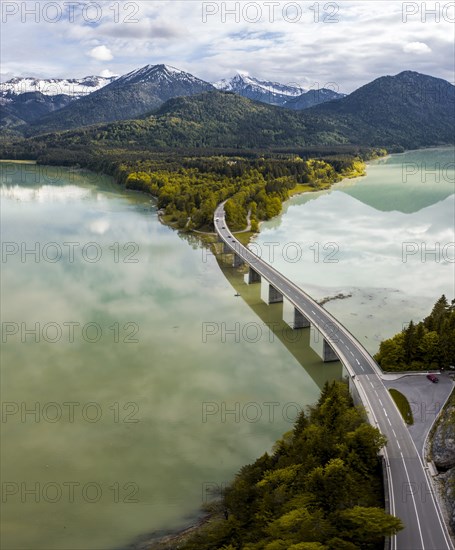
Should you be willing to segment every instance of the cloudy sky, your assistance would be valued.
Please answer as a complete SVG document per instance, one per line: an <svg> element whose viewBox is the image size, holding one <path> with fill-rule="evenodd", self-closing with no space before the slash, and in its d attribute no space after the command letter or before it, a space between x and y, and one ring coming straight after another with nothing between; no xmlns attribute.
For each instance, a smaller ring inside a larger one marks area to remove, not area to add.
<svg viewBox="0 0 455 550"><path fill-rule="evenodd" d="M263 79L300 84L307 88L335 83L341 91L348 92L381 75L398 73L403 70L413 70L455 81L454 66L455 3L440 1L438 13L429 13L435 2L409 2L362 0L282 2L277 0L263 1L217 1L185 0L155 1L67 0L15 1L1 0L2 29L1 38L1 81L15 76L60 77L81 77L94 74L107 75L125 73L147 64L165 63L187 71L205 80L214 81L242 71Z"/></svg>

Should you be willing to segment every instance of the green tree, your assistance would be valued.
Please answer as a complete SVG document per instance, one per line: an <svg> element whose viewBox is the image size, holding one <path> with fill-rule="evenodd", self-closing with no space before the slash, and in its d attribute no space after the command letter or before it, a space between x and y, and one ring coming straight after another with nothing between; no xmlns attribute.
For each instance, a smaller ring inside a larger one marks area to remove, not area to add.
<svg viewBox="0 0 455 550"><path fill-rule="evenodd" d="M428 369L431 365L436 366L439 364L440 353L439 334L435 331L430 331L423 335L422 340L419 345L420 350L422 354L423 360Z"/></svg>
<svg viewBox="0 0 455 550"><path fill-rule="evenodd" d="M126 183L127 188L145 191L150 191L151 179L150 173L142 172L131 172L127 178Z"/></svg>
<svg viewBox="0 0 455 550"><path fill-rule="evenodd" d="M414 351L416 347L416 331L415 326L412 320L411 320L408 326L404 331L403 345L404 357L405 363L409 365L414 357Z"/></svg>
<svg viewBox="0 0 455 550"><path fill-rule="evenodd" d="M362 423L355 431L347 433L345 438L347 450L347 460L354 471L360 472L366 475L373 470L378 463L378 453L386 444L387 440L378 429L373 427L369 424Z"/></svg>
<svg viewBox="0 0 455 550"><path fill-rule="evenodd" d="M340 458L336 458L329 461L327 465L323 467L321 466L316 468L308 475L306 483L306 491L312 495L314 505L327 511L330 512L350 506L357 496L356 481L349 467Z"/></svg>
<svg viewBox="0 0 455 550"><path fill-rule="evenodd" d="M372 548L385 537L391 536L395 534L403 528L401 520L388 514L382 509L374 507L370 507L354 506L353 508L341 511L339 515L339 519L341 523L341 534L344 539L350 540L361 548L366 550Z"/></svg>
<svg viewBox="0 0 455 550"><path fill-rule="evenodd" d="M429 317L424 320L425 325L428 330L433 331L439 332L444 318L449 309L449 305L446 296L443 294L439 300L435 304Z"/></svg>

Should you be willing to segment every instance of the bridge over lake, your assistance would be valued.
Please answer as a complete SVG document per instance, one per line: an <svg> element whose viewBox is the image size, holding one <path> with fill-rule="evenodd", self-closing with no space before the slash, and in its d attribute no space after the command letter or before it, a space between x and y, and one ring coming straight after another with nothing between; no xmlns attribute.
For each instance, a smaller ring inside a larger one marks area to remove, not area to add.
<svg viewBox="0 0 455 550"><path fill-rule="evenodd" d="M429 470L424 458L419 454L400 413L382 381L381 370L371 355L343 325L299 287L238 241L227 226L225 218L224 202L217 207L214 217L214 226L225 252L233 254L233 267L239 267L245 263L248 267L247 283L252 284L261 284L261 298L268 304L283 302L283 319L295 330L312 329L311 347L320 355L323 362L341 361L349 374L351 393L361 401L365 409L369 422L385 435L388 442L382 453L386 476L386 497L389 511L403 521L405 528L389 541L391 550L454 550L440 507L433 493Z"/></svg>

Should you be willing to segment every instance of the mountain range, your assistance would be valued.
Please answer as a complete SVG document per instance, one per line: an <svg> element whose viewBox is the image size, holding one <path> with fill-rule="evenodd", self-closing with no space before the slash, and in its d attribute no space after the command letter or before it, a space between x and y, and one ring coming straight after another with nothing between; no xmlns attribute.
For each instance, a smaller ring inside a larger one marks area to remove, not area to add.
<svg viewBox="0 0 455 550"><path fill-rule="evenodd" d="M294 84L288 84L284 85L276 82L266 81L262 81L250 76L240 73L229 80L221 80L213 85L219 90L232 92L247 98L269 104L297 110L305 109L324 102L342 98L346 95L325 88L319 89L306 90Z"/></svg>
<svg viewBox="0 0 455 550"><path fill-rule="evenodd" d="M171 98L152 113L132 120L119 121L41 135L25 141L25 152L34 152L45 161L53 152L60 151L65 163L68 158L76 159L84 155L103 155L108 151L145 151L173 149L251 149L264 150L305 148L319 146L349 146L384 147L389 150L408 149L451 144L455 144L455 87L446 81L406 70L398 75L381 77L365 85L346 97L299 111L268 105L232 93L213 90L195 95Z"/></svg>
<svg viewBox="0 0 455 550"><path fill-rule="evenodd" d="M7 98L11 99L24 93L39 92L44 95L49 96L55 96L64 95L75 98L79 98L89 94L105 86L113 81L116 77L89 76L79 79L41 79L30 77L16 77L0 84L0 98Z"/></svg>
<svg viewBox="0 0 455 550"><path fill-rule="evenodd" d="M330 90L311 90L298 95L299 89L259 81L255 83L273 84L275 92L289 98L282 107L244 97L240 90L241 78L235 78L236 94L233 85L222 84L230 91L221 91L211 84L183 71L164 65L149 65L116 79L88 95L67 101L65 95L45 95L40 92L28 92L18 96L22 100L11 110L11 102L3 105L2 114L6 137L11 139L8 124L21 128L24 136L39 136L41 142L51 147L68 148L77 144L94 150L105 147L150 148L188 147L203 148L262 148L297 147L343 144L410 148L455 143L455 87L447 81L407 70L397 75L381 77L363 86L349 95L342 97ZM45 105L41 110L52 109L49 113L32 119L27 111L29 102ZM251 92L253 79L241 79Z"/></svg>
<svg viewBox="0 0 455 550"><path fill-rule="evenodd" d="M326 90L316 90L306 91L295 85L260 80L243 74L238 74L229 80L222 80L213 85L185 72L167 65L148 65L120 77L109 78L94 76L77 79L50 79L14 78L0 85L0 104L1 108L0 125L5 128L21 131L29 135L68 129L105 122L135 118L157 109L170 98L189 96L217 89L231 92L255 101L297 110L306 108L322 102L340 98L344 95Z"/></svg>
<svg viewBox="0 0 455 550"><path fill-rule="evenodd" d="M100 89L68 105L63 109L51 113L31 123L28 132L33 134L64 130L106 122L135 118L157 109L170 98L197 94L214 89L212 85L189 74L166 65L148 65L140 69L135 70L117 79Z"/></svg>
<svg viewBox="0 0 455 550"><path fill-rule="evenodd" d="M36 120L52 112L62 109L72 102L99 90L113 81L116 77L89 76L81 79L59 79L15 78L0 84L0 125L5 127L10 126L19 127Z"/></svg>
<svg viewBox="0 0 455 550"><path fill-rule="evenodd" d="M446 81L410 71L406 71L394 76L380 77L343 98L325 103L297 112L251 101L236 95L220 92L185 98L175 98L167 102L152 116L144 119L143 124L152 131L144 141L140 130L139 139L142 145L150 144L172 146L175 134L179 134L181 142L198 147L222 147L226 144L232 147L261 147L300 146L345 143L373 146L399 146L410 148L449 143L455 143L455 87Z"/></svg>

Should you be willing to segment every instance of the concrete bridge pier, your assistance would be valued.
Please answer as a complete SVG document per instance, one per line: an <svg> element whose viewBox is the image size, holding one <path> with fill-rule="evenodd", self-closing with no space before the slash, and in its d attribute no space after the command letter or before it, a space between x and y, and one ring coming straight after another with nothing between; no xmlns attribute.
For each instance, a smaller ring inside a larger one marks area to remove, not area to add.
<svg viewBox="0 0 455 550"><path fill-rule="evenodd" d="M235 253L233 253L233 261L232 266L235 268L240 267L245 264L244 263L243 259L237 254Z"/></svg>
<svg viewBox="0 0 455 550"><path fill-rule="evenodd" d="M283 302L283 295L272 285L265 279L261 279L261 299L268 304L277 303Z"/></svg>
<svg viewBox="0 0 455 550"><path fill-rule="evenodd" d="M339 361L338 357L331 346L324 337L323 342L323 357L322 355L323 362L330 362Z"/></svg>
<svg viewBox="0 0 455 550"><path fill-rule="evenodd" d="M261 282L261 278L260 274L251 267L249 267L248 273L246 276L246 280L247 284L251 284L259 282Z"/></svg>
<svg viewBox="0 0 455 550"><path fill-rule="evenodd" d="M323 362L327 362L340 361L330 344L323 336L317 328L313 324L311 327L310 342L310 346L321 358Z"/></svg>
<svg viewBox="0 0 455 550"><path fill-rule="evenodd" d="M291 328L296 329L305 328L310 327L311 324L309 320L297 309L295 307L290 301L285 298L283 308L283 319Z"/></svg>
<svg viewBox="0 0 455 550"><path fill-rule="evenodd" d="M230 247L227 243L223 241L223 254L231 254L233 255L232 266L236 268L241 266L245 263L241 257L236 253L236 247Z"/></svg>

